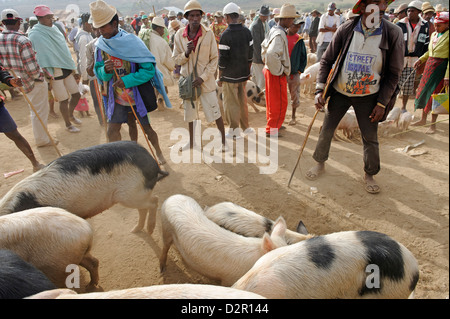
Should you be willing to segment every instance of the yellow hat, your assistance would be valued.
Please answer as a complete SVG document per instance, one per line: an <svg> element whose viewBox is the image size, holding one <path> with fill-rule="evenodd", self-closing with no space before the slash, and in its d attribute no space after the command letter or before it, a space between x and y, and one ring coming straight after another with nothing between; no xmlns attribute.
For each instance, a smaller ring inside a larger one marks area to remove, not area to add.
<svg viewBox="0 0 450 319"><path fill-rule="evenodd" d="M191 11L193 11L198 10L202 12L202 15L204 12L199 2L195 0L189 0L191 1L187 2L184 8L184 17L187 17L187 14Z"/></svg>
<svg viewBox="0 0 450 319"><path fill-rule="evenodd" d="M274 18L297 18L301 16L297 14L295 6L291 4L283 4L278 15L275 15Z"/></svg>
<svg viewBox="0 0 450 319"><path fill-rule="evenodd" d="M109 23L112 19L117 13L117 12L116 8L112 6L101 0L99 0L89 4L94 28L99 28Z"/></svg>

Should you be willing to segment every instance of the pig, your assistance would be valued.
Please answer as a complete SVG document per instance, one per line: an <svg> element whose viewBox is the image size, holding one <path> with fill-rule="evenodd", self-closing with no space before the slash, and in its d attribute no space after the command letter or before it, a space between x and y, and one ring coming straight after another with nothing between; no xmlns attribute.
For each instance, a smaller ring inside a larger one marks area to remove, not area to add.
<svg viewBox="0 0 450 319"><path fill-rule="evenodd" d="M317 54L315 53L308 53L307 56L307 64L306 66L308 67L316 63L317 63Z"/></svg>
<svg viewBox="0 0 450 319"><path fill-rule="evenodd" d="M237 234L247 237L263 237L266 232L270 234L272 232L275 222L254 212L231 202L222 202L206 209L205 214L208 218L220 226ZM314 235L309 235L304 224L301 220L297 227L297 233L286 228L285 237L287 244L292 244L312 237Z"/></svg>
<svg viewBox="0 0 450 319"><path fill-rule="evenodd" d="M18 255L12 251L4 249L0 249L0 299L21 299L48 290L57 288L43 273L31 264L25 261Z"/></svg>
<svg viewBox="0 0 450 319"><path fill-rule="evenodd" d="M394 107L388 114L385 121L379 123L378 125L379 131L379 135L386 136L397 129L399 126L398 122L399 122L400 117L401 113L401 109L398 107Z"/></svg>
<svg viewBox="0 0 450 319"><path fill-rule="evenodd" d="M46 291L30 296L24 299L267 299L251 292L219 286L202 284L168 284L166 285L157 285L153 286L132 288L120 290L114 290L106 292L97 292L78 294L74 291L69 289L55 289Z"/></svg>
<svg viewBox="0 0 450 319"><path fill-rule="evenodd" d="M142 230L148 213L147 230L151 234L154 228L158 203L158 198L152 195L152 191L158 181L167 176L168 172L162 171L155 160L143 146L131 141L118 141L94 146L72 152L53 161L39 171L17 183L0 201L0 216L36 207L50 206L63 208L72 213L83 218L88 218L100 213L118 203L130 208L137 208L139 212L139 221L132 231L136 232Z"/></svg>
<svg viewBox="0 0 450 319"><path fill-rule="evenodd" d="M408 128L411 123L413 119L413 115L409 112L408 111L401 113L401 114L398 121L398 126L400 130L404 132L404 131L408 130Z"/></svg>
<svg viewBox="0 0 450 319"><path fill-rule="evenodd" d="M206 217L203 210L195 200L185 195L177 194L166 199L162 206L160 215L161 219L163 248L160 258L160 270L164 273L169 248L174 243L186 264L199 273L211 279L219 280L223 286L230 286L251 268L258 258L269 251L287 244L284 238L286 227L284 219L279 218L273 228L272 235L264 234L263 238L252 238L239 235L229 231L217 225Z"/></svg>
<svg viewBox="0 0 450 319"><path fill-rule="evenodd" d="M385 122L392 122L396 124L398 127L398 123L401 113L401 109L398 107L393 107L393 108L388 114Z"/></svg>
<svg viewBox="0 0 450 319"><path fill-rule="evenodd" d="M66 269L68 265L81 265L89 271L91 279L87 289L94 289L98 284L99 278L98 269L99 261L90 254L93 238L93 230L87 221L63 209L54 207L39 207L11 214L0 216L0 249L9 249L41 271L58 287L66 287L65 282L68 275Z"/></svg>
<svg viewBox="0 0 450 319"><path fill-rule="evenodd" d="M246 89L245 89L247 97L247 103L253 108L255 112L259 112L257 105L262 107L266 107L266 101L264 92L252 81L248 80L246 83ZM222 87L219 87L216 83L216 91L217 97L219 104L220 109L222 113L220 114L224 114L223 99L223 92ZM224 119L225 121L225 116Z"/></svg>
<svg viewBox="0 0 450 319"><path fill-rule="evenodd" d="M336 140L338 140L337 131L341 129L345 137L351 140L354 136L354 132L358 130L359 130L359 128L356 116L354 110L348 110L343 117L339 123L335 131L334 138Z"/></svg>
<svg viewBox="0 0 450 319"><path fill-rule="evenodd" d="M313 94L315 89L315 84L316 80L320 67L320 62L318 62L305 69L304 74L303 72L300 76L300 85L303 86L303 93L306 94Z"/></svg>
<svg viewBox="0 0 450 319"><path fill-rule="evenodd" d="M249 271L231 287L241 289L259 294L267 298L283 298L290 299L311 298L320 299L349 298L353 299L362 298L407 298L412 296L419 278L419 270L417 261L411 252L404 246L385 234L371 231L344 231L316 237L288 246L278 248L261 257Z"/></svg>

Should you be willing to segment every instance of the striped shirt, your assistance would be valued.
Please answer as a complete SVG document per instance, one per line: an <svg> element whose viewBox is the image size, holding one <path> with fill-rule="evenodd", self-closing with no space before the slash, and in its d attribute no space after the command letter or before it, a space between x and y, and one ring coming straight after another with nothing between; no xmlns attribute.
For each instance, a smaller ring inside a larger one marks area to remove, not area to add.
<svg viewBox="0 0 450 319"><path fill-rule="evenodd" d="M19 32L4 30L0 35L0 59L7 70L14 71L17 77L22 77L23 87L26 94L33 90L35 81L44 81L44 74L37 62L35 53L32 47L31 41L25 36Z"/></svg>

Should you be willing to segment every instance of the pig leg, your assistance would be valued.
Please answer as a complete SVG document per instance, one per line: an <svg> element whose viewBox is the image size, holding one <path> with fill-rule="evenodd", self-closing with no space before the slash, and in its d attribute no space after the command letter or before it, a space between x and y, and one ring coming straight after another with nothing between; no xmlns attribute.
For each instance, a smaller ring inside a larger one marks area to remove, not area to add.
<svg viewBox="0 0 450 319"><path fill-rule="evenodd" d="M139 214L139 218L138 223L131 231L132 233L136 233L141 231L143 229L145 222L149 209L145 208L146 209L138 209Z"/></svg>
<svg viewBox="0 0 450 319"><path fill-rule="evenodd" d="M168 252L170 248L173 241L173 238L171 233L170 230L164 228L164 221L163 223L162 232L163 246L160 257L160 273L162 273L165 271L167 259Z"/></svg>
<svg viewBox="0 0 450 319"><path fill-rule="evenodd" d="M148 211L147 226L147 230L149 234L152 234L154 230L156 222L156 216L158 205L158 199L160 199L156 196L153 196L151 200L152 204Z"/></svg>
<svg viewBox="0 0 450 319"><path fill-rule="evenodd" d="M96 288L98 285L99 279L99 275L98 270L99 262L97 258L93 257L90 253L86 253L82 260L81 259L80 265L88 270L90 274L91 280L87 287L85 288L89 289L87 290Z"/></svg>
<svg viewBox="0 0 450 319"><path fill-rule="evenodd" d="M257 114L259 111L259 110L254 103L252 99L253 98L249 98L248 101L248 105L249 103Z"/></svg>

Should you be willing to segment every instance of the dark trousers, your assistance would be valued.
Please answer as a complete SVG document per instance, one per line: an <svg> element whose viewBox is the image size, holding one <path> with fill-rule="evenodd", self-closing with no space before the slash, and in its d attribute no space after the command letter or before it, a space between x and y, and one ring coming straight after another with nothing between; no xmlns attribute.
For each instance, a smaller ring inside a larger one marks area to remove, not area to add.
<svg viewBox="0 0 450 319"><path fill-rule="evenodd" d="M361 133L363 144L363 151L364 171L370 175L375 175L379 172L380 168L379 146L378 139L378 122L372 123L369 117L377 103L377 94L363 97L349 97L339 93L332 88L333 92L329 100L327 109L322 127L313 157L319 163L325 162L328 158L332 139L335 131L340 121L343 117L350 106L353 106Z"/></svg>

